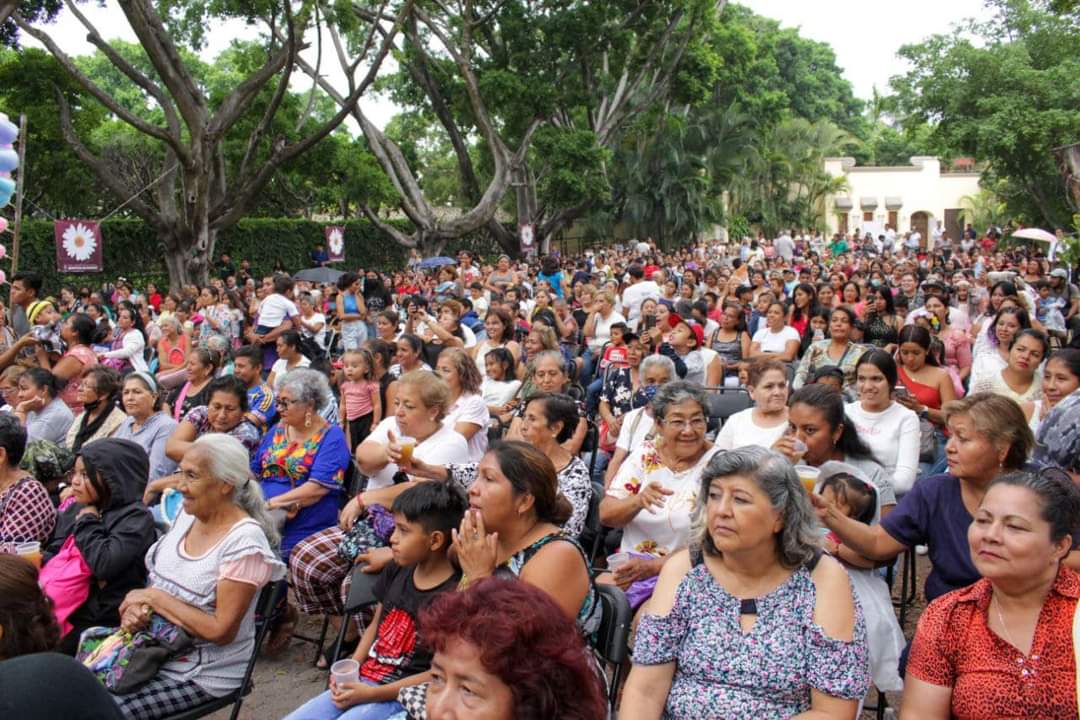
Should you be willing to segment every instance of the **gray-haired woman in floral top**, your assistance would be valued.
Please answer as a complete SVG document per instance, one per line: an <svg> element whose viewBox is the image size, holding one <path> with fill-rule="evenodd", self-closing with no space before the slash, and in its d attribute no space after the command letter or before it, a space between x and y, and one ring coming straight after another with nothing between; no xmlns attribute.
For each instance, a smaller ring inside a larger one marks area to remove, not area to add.
<svg viewBox="0 0 1080 720"><path fill-rule="evenodd" d="M711 717L787 718L810 710L832 717L853 717L869 686L869 660L864 620L845 571L834 559L821 556L813 509L791 465L779 453L759 447L749 447L715 455L703 474L691 549L678 552L663 567L655 592L646 607L635 638L634 666L623 694L621 720L700 718L705 707Z"/></svg>

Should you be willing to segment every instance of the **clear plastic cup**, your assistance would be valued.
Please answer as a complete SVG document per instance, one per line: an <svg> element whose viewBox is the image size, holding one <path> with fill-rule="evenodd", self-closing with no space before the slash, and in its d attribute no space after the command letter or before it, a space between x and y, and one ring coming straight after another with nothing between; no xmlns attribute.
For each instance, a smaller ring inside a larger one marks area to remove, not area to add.
<svg viewBox="0 0 1080 720"><path fill-rule="evenodd" d="M619 567L625 564L631 557L630 553L626 552L618 552L607 556L606 560L607 564L607 569L612 572L613 572Z"/></svg>
<svg viewBox="0 0 1080 720"><path fill-rule="evenodd" d="M40 542L34 541L21 543L16 546L16 554L31 562L40 570L42 557Z"/></svg>
<svg viewBox="0 0 1080 720"><path fill-rule="evenodd" d="M812 494L820 477L820 469L806 465L796 465L795 470L804 488L808 494Z"/></svg>
<svg viewBox="0 0 1080 720"><path fill-rule="evenodd" d="M404 436L399 438L398 442L401 449L401 465L404 466L411 464L413 452L417 443L415 438Z"/></svg>
<svg viewBox="0 0 1080 720"><path fill-rule="evenodd" d="M350 658L339 660L332 665L330 672L335 685L340 686L345 683L354 683L359 681L359 673L360 665L358 661Z"/></svg>

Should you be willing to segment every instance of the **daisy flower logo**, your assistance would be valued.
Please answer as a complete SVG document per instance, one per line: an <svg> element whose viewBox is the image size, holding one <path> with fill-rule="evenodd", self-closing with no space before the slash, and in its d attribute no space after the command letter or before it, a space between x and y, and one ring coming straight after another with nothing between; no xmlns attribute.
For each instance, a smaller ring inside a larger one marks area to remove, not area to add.
<svg viewBox="0 0 1080 720"><path fill-rule="evenodd" d="M329 248L331 255L336 256L342 255L344 242L343 234L340 228L333 228L330 232L327 239Z"/></svg>
<svg viewBox="0 0 1080 720"><path fill-rule="evenodd" d="M64 251L72 258L79 261L86 261L92 257L97 245L97 239L93 230L81 223L70 225L64 230L62 237Z"/></svg>

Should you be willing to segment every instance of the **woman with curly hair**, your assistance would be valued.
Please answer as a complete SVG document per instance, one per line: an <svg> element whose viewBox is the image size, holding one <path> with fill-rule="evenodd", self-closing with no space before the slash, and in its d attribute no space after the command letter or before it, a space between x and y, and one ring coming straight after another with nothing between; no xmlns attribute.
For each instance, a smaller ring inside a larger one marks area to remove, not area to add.
<svg viewBox="0 0 1080 720"><path fill-rule="evenodd" d="M427 690L426 707L428 720L468 717L489 720L537 720L551 718L566 720L592 720L606 716L602 684L590 661L579 631L547 593L529 584L490 578L473 583L464 592L442 594L421 615L422 634L433 651L432 672L434 677Z"/></svg>

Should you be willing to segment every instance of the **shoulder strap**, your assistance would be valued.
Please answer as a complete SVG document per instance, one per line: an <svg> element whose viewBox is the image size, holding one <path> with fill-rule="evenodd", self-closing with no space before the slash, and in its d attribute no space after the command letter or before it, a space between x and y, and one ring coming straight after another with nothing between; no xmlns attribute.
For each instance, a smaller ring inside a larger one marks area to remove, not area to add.
<svg viewBox="0 0 1080 720"><path fill-rule="evenodd" d="M823 553L820 548L815 548L811 559L807 561L804 565L809 573L813 572L821 559Z"/></svg>
<svg viewBox="0 0 1080 720"><path fill-rule="evenodd" d="M704 563L704 556L701 547L696 545L690 545L688 549L692 567L695 567Z"/></svg>

